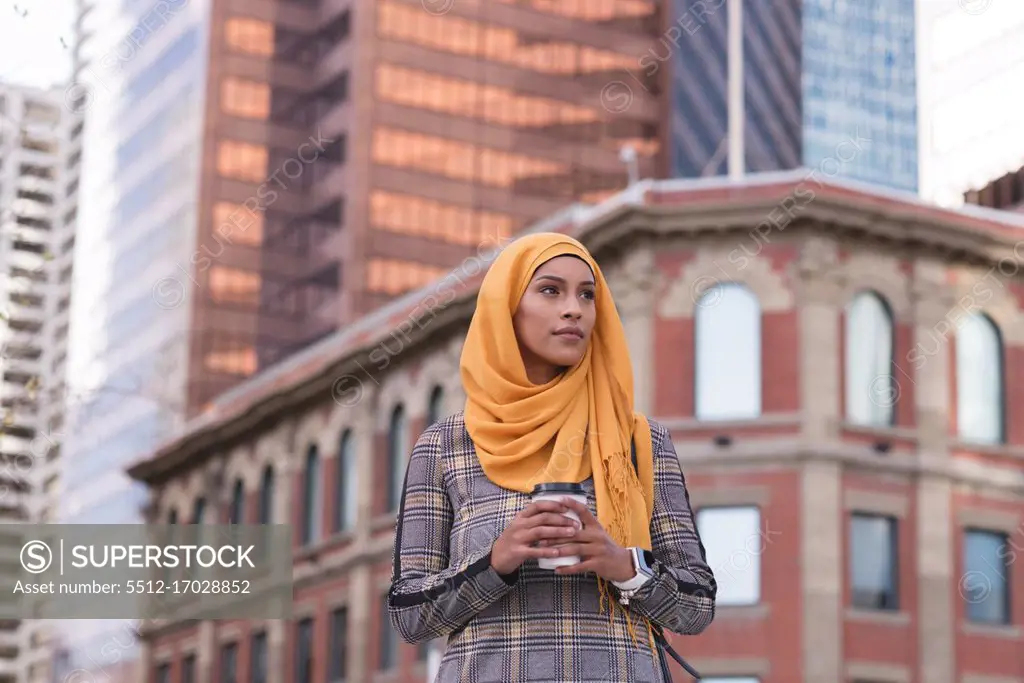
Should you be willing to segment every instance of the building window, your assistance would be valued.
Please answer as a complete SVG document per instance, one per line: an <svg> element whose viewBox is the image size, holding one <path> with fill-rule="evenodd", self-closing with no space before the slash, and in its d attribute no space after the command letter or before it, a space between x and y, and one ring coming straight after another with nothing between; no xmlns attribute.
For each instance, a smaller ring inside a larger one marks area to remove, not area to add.
<svg viewBox="0 0 1024 683"><path fill-rule="evenodd" d="M188 654L183 660L182 664L181 683L197 683L196 670L196 654Z"/></svg>
<svg viewBox="0 0 1024 683"><path fill-rule="evenodd" d="M231 501L229 509L228 524L242 524L244 521L245 493L244 488L244 483L240 477L236 480L233 488Z"/></svg>
<svg viewBox="0 0 1024 683"><path fill-rule="evenodd" d="M221 651L220 668L220 683L237 683L237 643L230 643L223 646Z"/></svg>
<svg viewBox="0 0 1024 683"><path fill-rule="evenodd" d="M250 648L250 671L251 683L268 683L268 667L267 636L266 632L261 632L252 636Z"/></svg>
<svg viewBox="0 0 1024 683"><path fill-rule="evenodd" d="M438 385L432 389L428 402L427 419L427 426L431 425L439 421L444 415L444 390L442 386Z"/></svg>
<svg viewBox="0 0 1024 683"><path fill-rule="evenodd" d="M173 525L177 524L178 515L176 509L171 509L168 514L167 525Z"/></svg>
<svg viewBox="0 0 1024 683"><path fill-rule="evenodd" d="M335 508L334 531L339 532L352 528L355 522L357 511L357 485L355 450L355 440L351 430L347 428L343 433L340 440L335 478Z"/></svg>
<svg viewBox="0 0 1024 683"><path fill-rule="evenodd" d="M381 127L374 130L372 142L372 156L375 163L444 176L456 180L510 189L523 181L547 179L547 187L534 188L548 197L558 184L550 181L551 176L570 176L570 167L563 163L479 146L458 141L395 129Z"/></svg>
<svg viewBox="0 0 1024 683"><path fill-rule="evenodd" d="M473 246L500 243L516 231L517 221L508 214L472 209L462 206L440 202L412 195L377 190L370 194L370 219L373 226L385 230L458 244Z"/></svg>
<svg viewBox="0 0 1024 683"><path fill-rule="evenodd" d="M227 46L234 51L264 57L272 57L274 53L274 40L275 30L274 25L268 22L249 18L231 17L225 23L225 38Z"/></svg>
<svg viewBox="0 0 1024 683"><path fill-rule="evenodd" d="M170 673L171 671L171 667L169 663L162 663L156 667L156 673L155 677L156 683L171 683Z"/></svg>
<svg viewBox="0 0 1024 683"><path fill-rule="evenodd" d="M308 545L319 539L320 533L320 519L322 507L322 495L320 459L317 446L314 444L309 446L305 461L302 509L302 533L301 540L303 545Z"/></svg>
<svg viewBox="0 0 1024 683"><path fill-rule="evenodd" d="M314 664L313 659L313 631L314 623L312 618L305 618L298 622L296 629L295 670L294 679L295 683L313 683Z"/></svg>
<svg viewBox="0 0 1024 683"><path fill-rule="evenodd" d="M885 302L873 292L862 292L855 297L846 309L845 326L845 389L846 419L853 424L869 426L889 426L894 424L895 402L898 397L898 391L893 373L893 348L894 338L892 313Z"/></svg>
<svg viewBox="0 0 1024 683"><path fill-rule="evenodd" d="M262 474L259 494L258 523L262 525L268 525L273 523L274 515L273 509L275 496L275 479L273 467L267 464Z"/></svg>
<svg viewBox="0 0 1024 683"><path fill-rule="evenodd" d="M994 444L1005 442L1005 428L1003 343L999 329L987 315L975 313L964 317L956 333L956 372L957 424L959 436L964 441Z"/></svg>
<svg viewBox="0 0 1024 683"><path fill-rule="evenodd" d="M852 603L854 607L879 610L895 610L899 608L898 597L899 574L897 521L891 517L858 513L852 515L849 558Z"/></svg>
<svg viewBox="0 0 1024 683"><path fill-rule="evenodd" d="M385 595L381 601L379 650L378 669L383 672L394 668L397 664L398 645L396 632L391 622L388 607L388 599Z"/></svg>
<svg viewBox="0 0 1024 683"><path fill-rule="evenodd" d="M602 112L595 109L548 98L523 95L511 89L471 81L450 78L427 72L389 64L377 66L375 82L378 100L470 119L477 119L504 126L543 129L551 127L593 124L602 121Z"/></svg>
<svg viewBox="0 0 1024 683"><path fill-rule="evenodd" d="M258 357L254 348L247 345L240 345L236 348L229 350L216 350L210 351L204 355L204 363L206 368L214 372L244 377L254 375L258 368Z"/></svg>
<svg viewBox="0 0 1024 683"><path fill-rule="evenodd" d="M224 79L221 86L221 107L226 114L243 118L266 120L270 112L270 86L266 83L230 77Z"/></svg>
<svg viewBox="0 0 1024 683"><path fill-rule="evenodd" d="M745 286L734 283L716 284L703 293L697 303L694 319L695 333L695 416L700 420L737 420L758 418L761 414L762 402L762 369L761 314L759 302L754 294Z"/></svg>
<svg viewBox="0 0 1024 683"><path fill-rule="evenodd" d="M404 468L406 456L406 430L405 412L402 405L397 405L391 415L388 434L388 487L387 510L392 511L398 508L404 482Z"/></svg>
<svg viewBox="0 0 1024 683"><path fill-rule="evenodd" d="M217 171L221 176L254 183L261 183L267 179L268 175L267 171L268 153L266 147L235 141L223 141L218 145L217 162Z"/></svg>
<svg viewBox="0 0 1024 683"><path fill-rule="evenodd" d="M263 241L264 222L262 213L251 211L243 205L222 201L215 203L213 210L214 226L214 234L222 236L226 242L238 245L255 246L261 246Z"/></svg>
<svg viewBox="0 0 1024 683"><path fill-rule="evenodd" d="M502 64L538 73L579 77L581 75L622 70L634 73L637 69L637 61L635 57L596 48L568 41L557 41L508 28L490 25L446 14L442 16L418 11L416 6L382 0L375 4L378 10L377 27L380 36L404 43L410 43L438 51Z"/></svg>
<svg viewBox="0 0 1024 683"><path fill-rule="evenodd" d="M346 680L347 672L347 639L348 613L346 607L338 607L331 613L331 623L329 655L329 673L328 680L334 682Z"/></svg>
<svg viewBox="0 0 1024 683"><path fill-rule="evenodd" d="M700 510L696 517L697 528L705 548L707 561L713 571L718 587L716 601L718 605L752 605L760 602L762 539L759 508L754 507L711 507Z"/></svg>
<svg viewBox="0 0 1024 683"><path fill-rule="evenodd" d="M250 308L259 305L261 284L261 276L258 272L223 266L213 266L208 272L208 283L211 300L218 303L242 305Z"/></svg>
<svg viewBox="0 0 1024 683"><path fill-rule="evenodd" d="M412 261L406 261L391 259L371 259L367 266L368 287L370 291L395 295L427 285L450 273L450 269L436 267Z"/></svg>
<svg viewBox="0 0 1024 683"><path fill-rule="evenodd" d="M195 499L193 505L192 524L202 524L204 520L206 501L204 497L200 496Z"/></svg>
<svg viewBox="0 0 1024 683"><path fill-rule="evenodd" d="M960 580L961 594L965 598L967 619L971 622L989 624L1011 624L1010 598L1010 575L1013 552L1008 550L1008 536L1004 533L983 530L967 529L964 538L964 573Z"/></svg>

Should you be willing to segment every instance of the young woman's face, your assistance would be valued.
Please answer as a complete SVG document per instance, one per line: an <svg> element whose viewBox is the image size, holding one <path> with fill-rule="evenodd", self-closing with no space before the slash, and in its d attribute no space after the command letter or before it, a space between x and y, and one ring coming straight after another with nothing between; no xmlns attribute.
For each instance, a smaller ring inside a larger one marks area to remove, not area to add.
<svg viewBox="0 0 1024 683"><path fill-rule="evenodd" d="M514 329L529 379L536 384L543 384L553 379L560 370L577 364L584 356L596 319L594 275L584 260L571 256L558 256L544 263L536 271L521 299L513 318Z"/></svg>

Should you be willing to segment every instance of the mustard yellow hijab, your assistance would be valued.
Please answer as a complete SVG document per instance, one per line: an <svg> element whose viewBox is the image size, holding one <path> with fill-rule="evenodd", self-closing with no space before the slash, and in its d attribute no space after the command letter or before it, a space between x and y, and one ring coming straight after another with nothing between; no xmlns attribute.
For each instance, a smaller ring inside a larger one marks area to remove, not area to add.
<svg viewBox="0 0 1024 683"><path fill-rule="evenodd" d="M593 475L598 520L612 538L623 547L636 546L651 550L650 523L653 506L653 456L651 430L645 418L633 412L633 372L624 329L601 270L584 246L572 238L555 232L521 236L502 251L485 275L478 296L477 305L461 355L460 372L466 393L465 422L484 472L491 481L504 488L529 493L538 482L580 482ZM529 381L513 328L513 315L536 269L550 259L566 255L578 256L588 264L595 277L596 322L585 354L580 362L545 385L534 385ZM635 440L639 477L634 471L631 461L631 442Z"/></svg>

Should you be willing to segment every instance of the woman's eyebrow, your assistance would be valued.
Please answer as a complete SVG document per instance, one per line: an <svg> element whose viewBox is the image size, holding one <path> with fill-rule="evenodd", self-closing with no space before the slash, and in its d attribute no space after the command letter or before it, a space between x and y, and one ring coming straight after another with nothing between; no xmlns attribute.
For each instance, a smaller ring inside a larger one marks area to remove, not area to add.
<svg viewBox="0 0 1024 683"><path fill-rule="evenodd" d="M557 282L565 285L567 281L563 278L559 276L548 274L541 274L536 276L535 276L534 280L549 280ZM596 283L592 280L586 280L579 283L582 285L587 285L592 286Z"/></svg>

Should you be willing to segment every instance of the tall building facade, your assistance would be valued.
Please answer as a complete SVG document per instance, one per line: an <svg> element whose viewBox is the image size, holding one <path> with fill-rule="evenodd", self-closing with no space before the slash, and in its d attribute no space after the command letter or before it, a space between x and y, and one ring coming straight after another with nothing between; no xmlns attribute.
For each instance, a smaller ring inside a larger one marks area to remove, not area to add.
<svg viewBox="0 0 1024 683"><path fill-rule="evenodd" d="M78 191L80 199L76 244L70 364L72 404L65 429L60 516L65 523L136 523L145 493L122 474L124 464L172 431L184 415L190 300L168 307L166 298L154 298L154 283L178 264L186 264L194 251L206 78L206 49L210 28L210 5L204 1L82 0L79 4L73 80L63 94L64 106L84 118L85 126ZM129 622L76 620L61 623L52 654L56 677L74 673L130 682L136 647Z"/></svg>
<svg viewBox="0 0 1024 683"><path fill-rule="evenodd" d="M918 123L914 0L851 2L843 0L789 0L767 3L754 0L721 0L692 4L680 0L660 42L643 59L650 74L663 70L668 92L671 151L671 176L696 177L776 171L804 167L816 170L844 141L865 140L863 151L842 161L840 170L825 169L823 173L913 192L918 190Z"/></svg>
<svg viewBox="0 0 1024 683"><path fill-rule="evenodd" d="M918 0L919 24L921 167L921 196L944 206L960 206L964 201L964 193L981 188L994 179L1015 171L1024 165L1024 132L1015 113L1021 106L1021 91L1017 86L1024 78L1024 43L1019 39L1024 26L1024 5L1006 2L959 2L955 0Z"/></svg>
<svg viewBox="0 0 1024 683"><path fill-rule="evenodd" d="M77 169L82 132L82 120L64 108L62 91L0 85L0 269L2 273L0 340L0 461L1 465L0 504L4 523L53 523L58 519L57 504L61 487L61 455L67 399L67 362L77 194ZM48 623L28 620L19 623L5 623L0 631L4 655L0 664L0 679L39 683L50 680L47 646L54 634Z"/></svg>
<svg viewBox="0 0 1024 683"><path fill-rule="evenodd" d="M853 681L994 682L1021 678L1022 573L1013 569L1024 517L1019 457L1024 444L1024 395L1013 381L1024 369L1024 274L1013 252L1023 220L1006 212L943 210L858 183L807 180L805 169L737 183L724 180L650 182L587 213L564 212L538 228L570 233L592 247L623 316L633 366L636 408L669 428L718 589L715 621L701 636L669 638L710 683L775 683ZM289 524L294 528L294 606L291 620L166 621L143 627L147 683L180 683L197 680L418 682L428 680L427 648L401 643L387 616L396 514L409 454L423 428L461 409L465 398L457 373L460 353L482 272L467 267L360 320L286 366L251 379L129 472L151 489L150 523L182 518L200 504L208 521ZM777 221L769 243L752 225ZM494 599L525 600L512 586ZM689 679L671 663L677 680Z"/></svg>

